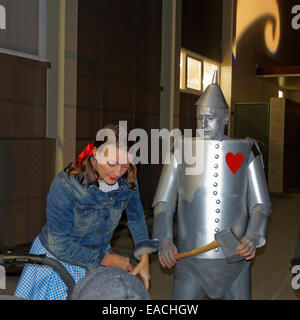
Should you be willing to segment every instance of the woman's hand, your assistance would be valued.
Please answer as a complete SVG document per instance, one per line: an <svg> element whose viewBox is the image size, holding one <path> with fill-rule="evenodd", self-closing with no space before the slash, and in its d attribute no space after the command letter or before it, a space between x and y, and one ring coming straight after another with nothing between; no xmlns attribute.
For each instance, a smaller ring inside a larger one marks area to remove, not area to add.
<svg viewBox="0 0 300 320"><path fill-rule="evenodd" d="M149 259L148 254L143 254L141 257L139 264L131 271L131 274L135 276L138 275L139 275L143 282L147 290L149 289L150 271L149 263Z"/></svg>
<svg viewBox="0 0 300 320"><path fill-rule="evenodd" d="M133 268L131 264L130 263L129 258L116 254L106 254L103 259L101 263L102 266L113 266L117 267L130 271L130 272L133 271Z"/></svg>

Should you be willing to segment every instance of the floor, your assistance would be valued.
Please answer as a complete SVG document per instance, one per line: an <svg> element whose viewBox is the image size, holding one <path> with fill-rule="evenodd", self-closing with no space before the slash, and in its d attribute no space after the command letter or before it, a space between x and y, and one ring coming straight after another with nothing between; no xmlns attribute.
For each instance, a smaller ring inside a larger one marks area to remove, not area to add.
<svg viewBox="0 0 300 320"><path fill-rule="evenodd" d="M297 188L280 195L271 195L273 210L270 220L267 236L267 242L265 247L258 249L256 257L252 265L252 298L255 300L300 300L300 295L292 289L291 282L292 277L290 261L294 254L296 240L300 227L300 189ZM149 292L153 300L167 300L171 299L172 280L173 270L165 269L161 268L158 262L157 255L153 254L150 259L151 265L151 283ZM130 256L133 248L132 242L126 230L122 230L117 238L113 240L112 245L116 247L122 252ZM7 290L0 290L0 293L10 295L14 292L19 276L7 276Z"/></svg>

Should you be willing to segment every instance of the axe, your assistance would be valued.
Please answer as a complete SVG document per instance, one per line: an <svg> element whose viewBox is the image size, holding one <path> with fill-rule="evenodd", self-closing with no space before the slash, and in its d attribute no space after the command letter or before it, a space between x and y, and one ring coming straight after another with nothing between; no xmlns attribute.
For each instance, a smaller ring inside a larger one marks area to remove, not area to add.
<svg viewBox="0 0 300 320"><path fill-rule="evenodd" d="M191 256L198 254L203 253L216 248L219 247L221 248L224 254L225 258L228 263L234 263L243 260L244 258L236 253L236 249L240 242L231 229L231 227L215 234L215 240L207 245L200 248L185 252L177 254L175 257L176 260Z"/></svg>

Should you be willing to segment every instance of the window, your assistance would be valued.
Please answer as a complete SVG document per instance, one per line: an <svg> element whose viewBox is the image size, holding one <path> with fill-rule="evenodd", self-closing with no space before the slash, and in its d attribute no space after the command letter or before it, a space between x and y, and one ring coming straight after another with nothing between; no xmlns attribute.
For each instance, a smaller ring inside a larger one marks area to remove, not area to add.
<svg viewBox="0 0 300 320"><path fill-rule="evenodd" d="M210 83L211 85L211 83L213 76L215 70L219 70L219 66L215 64L205 61L204 62L203 80L203 92L207 87Z"/></svg>
<svg viewBox="0 0 300 320"><path fill-rule="evenodd" d="M0 5L0 28L1 30L5 30L6 28L6 10L4 6L2 5Z"/></svg>
<svg viewBox="0 0 300 320"><path fill-rule="evenodd" d="M211 82L213 75L214 70L220 70L220 65L218 63L182 48L181 50L180 63L180 90L184 92L200 95L206 88Z"/></svg>
<svg viewBox="0 0 300 320"><path fill-rule="evenodd" d="M199 91L203 88L201 88L202 68L202 61L199 60L189 56L187 56L187 60L186 62L187 66L186 83L186 88L190 89L199 90Z"/></svg>
<svg viewBox="0 0 300 320"><path fill-rule="evenodd" d="M46 24L46 20L47 0L28 0L24 1L16 0L0 0L0 51L12 54L33 57L45 58Z"/></svg>

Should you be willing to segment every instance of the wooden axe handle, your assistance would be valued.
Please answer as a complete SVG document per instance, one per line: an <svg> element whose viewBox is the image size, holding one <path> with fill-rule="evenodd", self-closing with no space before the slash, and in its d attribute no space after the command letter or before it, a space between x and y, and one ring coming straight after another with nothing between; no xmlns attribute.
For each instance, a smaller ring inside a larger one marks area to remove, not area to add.
<svg viewBox="0 0 300 320"><path fill-rule="evenodd" d="M177 255L175 257L176 260L191 256L198 254L203 253L216 248L220 246L216 240L207 245L200 248L185 252L181 253L180 253Z"/></svg>

